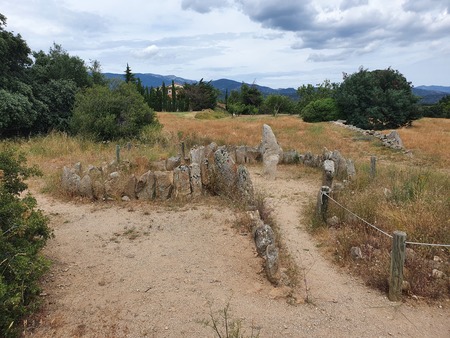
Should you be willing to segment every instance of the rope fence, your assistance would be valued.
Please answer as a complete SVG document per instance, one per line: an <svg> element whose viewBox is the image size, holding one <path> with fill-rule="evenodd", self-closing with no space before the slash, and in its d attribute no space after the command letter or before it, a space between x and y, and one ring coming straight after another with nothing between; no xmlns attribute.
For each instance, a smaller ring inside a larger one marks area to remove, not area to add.
<svg viewBox="0 0 450 338"><path fill-rule="evenodd" d="M450 248L450 244L437 244L416 242L406 241L406 233L402 231L394 231L392 235L372 224L353 212L330 196L331 188L325 185L319 190L316 212L321 215L324 222L327 220L328 201L330 200L343 209L370 227L393 240L392 241L392 245L390 269L389 284L389 291L388 298L392 301L402 301L403 272L406 252L406 245L414 245Z"/></svg>
<svg viewBox="0 0 450 338"><path fill-rule="evenodd" d="M340 207L360 220L364 223L369 226L388 237L392 239L394 237L393 236L374 225L369 222L365 220L361 217L344 206L336 200L333 198L327 193L321 190L322 195L324 195L333 202ZM406 241L405 244L414 245L430 246L437 247L446 247L450 248L450 244L440 244L426 243L416 242Z"/></svg>

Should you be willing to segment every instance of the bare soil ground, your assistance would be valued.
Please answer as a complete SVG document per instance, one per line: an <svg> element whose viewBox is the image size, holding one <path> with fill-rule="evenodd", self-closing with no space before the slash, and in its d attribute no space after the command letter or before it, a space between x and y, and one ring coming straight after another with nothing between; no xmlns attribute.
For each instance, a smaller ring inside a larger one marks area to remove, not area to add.
<svg viewBox="0 0 450 338"><path fill-rule="evenodd" d="M232 319L242 319L246 334L250 335L252 327L260 330L261 337L450 337L450 312L448 302L432 305L411 301L396 303L389 302L385 295L364 286L360 280L341 272L322 256L301 221L301 212L318 191L320 182L298 174L299 167L279 167L278 178L273 181L267 181L259 175L260 168L251 168L255 188L266 193L273 207L275 217L285 242L301 271L305 281L296 292L299 301L289 305L282 296L283 291L274 287L266 280L249 234L244 234L232 227L237 215L218 198L209 198L184 205L173 203L167 205L130 202L120 204L63 202L41 195L37 195L39 206L50 215L55 238L49 241L44 254L54 262L51 270L43 282L43 309L35 318L29 319L25 337L214 337L213 331L201 325L199 320L208 319L210 311L222 310L229 302Z"/></svg>

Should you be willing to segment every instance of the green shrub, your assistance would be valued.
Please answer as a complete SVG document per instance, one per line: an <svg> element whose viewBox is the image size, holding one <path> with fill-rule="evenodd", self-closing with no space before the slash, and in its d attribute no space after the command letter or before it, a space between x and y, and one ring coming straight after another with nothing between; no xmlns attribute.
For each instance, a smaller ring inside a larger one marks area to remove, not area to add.
<svg viewBox="0 0 450 338"><path fill-rule="evenodd" d="M302 117L305 122L314 122L331 121L335 120L339 118L339 113L338 108L333 98L323 98L310 102L306 107L302 109L301 114Z"/></svg>
<svg viewBox="0 0 450 338"><path fill-rule="evenodd" d="M32 312L37 306L36 297L39 293L38 280L46 269L48 264L44 258L39 255L39 251L45 244L47 239L51 236L51 232L47 225L48 221L41 211L36 209L36 200L29 194L21 198L21 193L27 189L27 185L22 180L40 173L36 168L29 168L24 165L26 161L23 155L17 154L11 149L6 150L0 150L0 336L16 336L20 318Z"/></svg>
<svg viewBox="0 0 450 338"><path fill-rule="evenodd" d="M134 84L130 83L122 83L115 87L111 88L106 86L95 86L77 94L73 116L71 120L71 128L73 132L86 136L92 137L97 140L110 140L137 136L143 127L154 123L156 119L154 112L145 102L143 96L139 94Z"/></svg>

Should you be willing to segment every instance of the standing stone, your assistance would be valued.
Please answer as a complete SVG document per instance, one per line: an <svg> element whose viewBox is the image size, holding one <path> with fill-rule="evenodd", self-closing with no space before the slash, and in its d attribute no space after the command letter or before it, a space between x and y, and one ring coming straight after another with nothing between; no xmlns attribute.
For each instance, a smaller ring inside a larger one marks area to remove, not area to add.
<svg viewBox="0 0 450 338"><path fill-rule="evenodd" d="M259 255L264 256L266 252L267 246L275 243L275 237L274 233L272 229L269 225L265 224L262 224L256 228L254 237L255 241L256 249Z"/></svg>
<svg viewBox="0 0 450 338"><path fill-rule="evenodd" d="M202 194L202 184L201 171L200 164L198 163L191 163L190 167L190 182L191 186L192 194L194 197L199 196Z"/></svg>
<svg viewBox="0 0 450 338"><path fill-rule="evenodd" d="M270 282L277 285L280 278L279 269L279 252L277 248L274 244L271 244L267 246L265 256L266 260L265 261L265 270L267 277Z"/></svg>
<svg viewBox="0 0 450 338"><path fill-rule="evenodd" d="M123 187L121 194L123 196L127 196L131 199L136 199L136 186L137 180L135 176L136 175L132 175L126 182L124 186Z"/></svg>
<svg viewBox="0 0 450 338"><path fill-rule="evenodd" d="M331 155L331 156L330 160L334 161L335 165L335 177L342 178L347 174L347 164L346 159L342 156L338 150L334 150Z"/></svg>
<svg viewBox="0 0 450 338"><path fill-rule="evenodd" d="M323 175L322 186L326 186L330 187L332 186L332 182L335 174L335 162L331 160L325 160L323 163Z"/></svg>
<svg viewBox="0 0 450 338"><path fill-rule="evenodd" d="M66 167L64 167L61 181L61 185L64 190L73 195L77 195L79 192L81 177L77 174L75 169L70 169Z"/></svg>
<svg viewBox="0 0 450 338"><path fill-rule="evenodd" d="M260 146L260 150L262 155L263 161L263 175L271 179L275 179L276 175L277 166L282 158L283 153L282 149L278 144L275 136L270 126L264 124L263 127L262 141Z"/></svg>
<svg viewBox="0 0 450 338"><path fill-rule="evenodd" d="M136 184L136 194L138 199L141 200L150 200L154 199L155 195L155 176L152 171L149 171L140 176Z"/></svg>
<svg viewBox="0 0 450 338"><path fill-rule="evenodd" d="M171 171L173 170L181 164L181 157L179 156L172 156L174 157L170 157L166 160L166 164L165 166L167 171Z"/></svg>
<svg viewBox="0 0 450 338"><path fill-rule="evenodd" d="M191 164L194 163L200 164L203 160L205 156L205 147L203 146L199 146L201 147L195 147L190 150L190 162Z"/></svg>
<svg viewBox="0 0 450 338"><path fill-rule="evenodd" d="M200 164L201 180L203 186L211 190L213 184L214 174L214 154L218 147L216 143L212 142L212 143L205 147L204 157Z"/></svg>
<svg viewBox="0 0 450 338"><path fill-rule="evenodd" d="M236 183L237 171L236 165L233 160L229 155L225 148L219 148L214 154L215 174L214 172L215 185L214 190L219 194L223 193L228 194L232 193Z"/></svg>
<svg viewBox="0 0 450 338"><path fill-rule="evenodd" d="M254 191L252 182L249 171L248 171L246 167L242 165L241 164L238 168L237 175L237 189L242 199L247 202L252 203L254 200Z"/></svg>
<svg viewBox="0 0 450 338"><path fill-rule="evenodd" d="M356 171L354 163L351 159L347 159L346 163L347 165L347 175L350 179L355 177L356 175Z"/></svg>
<svg viewBox="0 0 450 338"><path fill-rule="evenodd" d="M84 175L80 182L79 191L81 196L91 198L91 199L94 197L92 181L91 177L87 174L85 175Z"/></svg>
<svg viewBox="0 0 450 338"><path fill-rule="evenodd" d="M189 166L183 165L174 169L173 174L173 194L175 198L185 198L191 194L190 175L189 170Z"/></svg>
<svg viewBox="0 0 450 338"><path fill-rule="evenodd" d="M395 147L395 146L399 148L403 148L403 143L398 132L395 129L388 134L386 136L387 140Z"/></svg>
<svg viewBox="0 0 450 338"><path fill-rule="evenodd" d="M155 193L156 200L157 199L162 200L166 200L170 198L172 193L173 187L173 171L155 171L154 173L156 182Z"/></svg>

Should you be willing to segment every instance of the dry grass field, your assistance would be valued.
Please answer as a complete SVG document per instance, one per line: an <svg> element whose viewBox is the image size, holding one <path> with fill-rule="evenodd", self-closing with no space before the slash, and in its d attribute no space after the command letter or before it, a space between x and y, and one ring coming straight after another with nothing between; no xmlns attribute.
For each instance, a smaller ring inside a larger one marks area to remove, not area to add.
<svg viewBox="0 0 450 338"><path fill-rule="evenodd" d="M450 158L448 151L450 144L450 120L425 118L414 122L412 127L399 129L406 150L411 150L410 154L385 148L380 141L329 123L306 124L296 116L243 116L218 119L196 119L194 113L157 113L162 130L148 129L134 140L124 140L117 142L123 146L130 142L134 145L130 150L122 149L121 157L135 163L137 173L146 171L150 161L169 157L178 153L182 141L189 147L195 144L207 144L213 141L219 144L256 146L260 143L262 124L270 124L283 150L294 149L302 153L311 152L319 155L324 149L339 150L344 157L353 159L358 173L357 177L339 197L339 201L358 214L389 232L400 229L406 232L409 240L421 242L449 244L450 240L450 183L449 174ZM347 219L343 211L331 203L329 215L337 215L341 221L337 231L330 231L325 227L313 223L313 217L309 215L313 230L324 249L339 265L348 266L366 279L367 284L386 290L385 276L389 258L390 241L382 238L356 221ZM116 143L94 143L88 140L56 133L45 136L32 138L28 140L3 142L2 146L20 148L26 155L30 164L38 165L44 173L44 191L60 197L59 182L62 167L79 161L96 165L114 160ZM405 272L416 279L414 293L432 298L448 297L450 288L448 282L433 279L429 274L430 262L436 255L446 263L440 269L450 276L449 262L450 256L448 248L414 247L420 258ZM364 263L353 263L349 253L351 247L362 244L366 247L365 254L374 258ZM369 180L369 161L372 154L378 157L378 174L375 180Z"/></svg>

